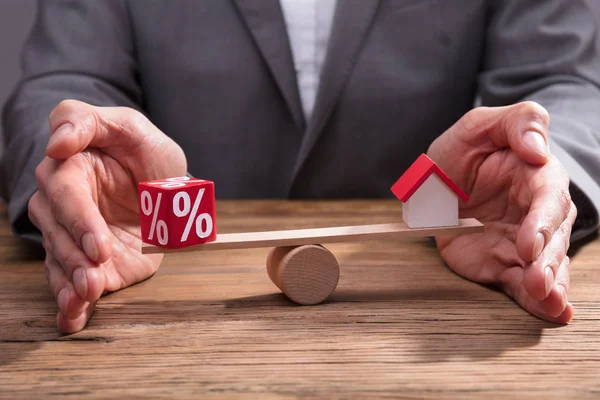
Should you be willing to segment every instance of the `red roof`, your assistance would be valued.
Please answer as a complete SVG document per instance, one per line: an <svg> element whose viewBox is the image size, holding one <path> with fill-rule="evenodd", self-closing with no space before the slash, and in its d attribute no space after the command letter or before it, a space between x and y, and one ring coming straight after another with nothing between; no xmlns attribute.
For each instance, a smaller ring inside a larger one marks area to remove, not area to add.
<svg viewBox="0 0 600 400"><path fill-rule="evenodd" d="M469 200L468 196L446 175L438 165L425 154L422 154L394 184L391 189L396 197L403 202L406 202L427 179L434 173L459 197L465 201Z"/></svg>

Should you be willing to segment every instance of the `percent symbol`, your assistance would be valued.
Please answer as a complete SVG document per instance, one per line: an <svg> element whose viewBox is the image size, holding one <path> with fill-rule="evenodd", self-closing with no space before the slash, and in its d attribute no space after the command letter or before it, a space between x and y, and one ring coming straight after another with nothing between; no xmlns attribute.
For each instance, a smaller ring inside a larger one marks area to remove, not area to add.
<svg viewBox="0 0 600 400"><path fill-rule="evenodd" d="M162 193L158 193L158 194L155 206L149 191L143 191L141 195L141 208L144 215L149 216L152 214L152 220L148 239L152 240L155 230L156 230L158 241L162 246L168 243L168 231L167 226L164 220L158 220L158 212L159 212Z"/></svg>
<svg viewBox="0 0 600 400"><path fill-rule="evenodd" d="M173 199L173 213L178 217L188 217L188 219L181 238L181 242L187 241L192 226L195 221L195 233L200 238L206 238L212 233L213 227L213 221L211 215L207 213L198 214L198 210L204 194L205 188L200 188L194 202L193 206L191 206L191 199L188 193L184 191L178 192ZM203 229L203 225L207 225L205 229Z"/></svg>

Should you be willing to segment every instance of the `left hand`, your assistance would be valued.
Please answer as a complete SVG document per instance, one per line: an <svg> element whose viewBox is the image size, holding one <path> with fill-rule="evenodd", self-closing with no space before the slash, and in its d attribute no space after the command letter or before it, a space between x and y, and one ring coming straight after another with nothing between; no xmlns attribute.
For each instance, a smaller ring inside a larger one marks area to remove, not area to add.
<svg viewBox="0 0 600 400"><path fill-rule="evenodd" d="M547 143L549 116L544 108L534 102L524 102L512 106L487 108L482 107L472 110L431 144L427 154L470 196L470 201L460 206L460 218L476 218L486 225L484 233L450 237L446 236L436 238L438 249L449 267L462 276L475 282L498 286L530 313L542 319L559 323L567 323L573 318L573 307L567 297L569 286L569 259L566 254L570 244L570 234L577 212L569 193L569 177L560 162L549 152Z"/></svg>

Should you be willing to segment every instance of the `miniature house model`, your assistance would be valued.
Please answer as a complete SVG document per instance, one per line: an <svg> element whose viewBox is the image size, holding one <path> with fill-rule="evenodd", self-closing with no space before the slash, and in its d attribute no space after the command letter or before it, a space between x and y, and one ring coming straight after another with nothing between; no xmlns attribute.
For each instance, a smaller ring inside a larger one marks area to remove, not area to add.
<svg viewBox="0 0 600 400"><path fill-rule="evenodd" d="M396 182L391 189L395 196L403 202L402 217L407 226L411 228L422 228L452 226L458 225L458 198L468 202L468 196L443 172L439 166L426 155L422 154Z"/></svg>

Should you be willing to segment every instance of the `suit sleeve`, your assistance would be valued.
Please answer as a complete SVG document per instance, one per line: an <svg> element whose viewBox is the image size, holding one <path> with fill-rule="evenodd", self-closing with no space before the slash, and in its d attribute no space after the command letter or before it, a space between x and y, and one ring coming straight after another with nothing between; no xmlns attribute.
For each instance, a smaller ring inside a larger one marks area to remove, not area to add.
<svg viewBox="0 0 600 400"><path fill-rule="evenodd" d="M480 96L482 105L493 106L504 105L526 100L538 102L548 110L551 118L549 130L550 150L568 170L571 180L571 195L579 211L571 239L575 241L597 232L599 225L598 211L600 207L600 55L598 51L596 21L585 0L503 0L489 2L490 8L488 32L482 73L480 77Z"/></svg>
<svg viewBox="0 0 600 400"><path fill-rule="evenodd" d="M39 241L40 235L28 219L27 207L29 199L36 190L35 169L45 156L45 149L49 135L48 115L61 100L75 99L99 106L124 106L140 109L141 92L138 84L131 23L128 17L127 4L122 0L99 1L61 0L39 0L36 19L22 54L22 76L3 111L3 124L5 152L0 162L0 194L8 203L8 215L14 231L17 235Z"/></svg>

